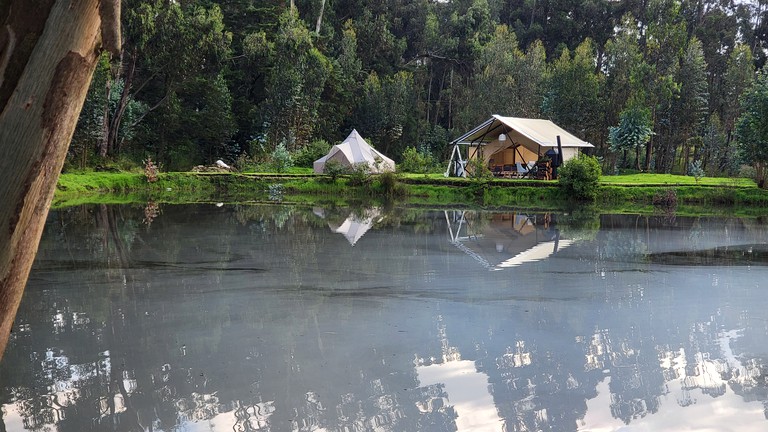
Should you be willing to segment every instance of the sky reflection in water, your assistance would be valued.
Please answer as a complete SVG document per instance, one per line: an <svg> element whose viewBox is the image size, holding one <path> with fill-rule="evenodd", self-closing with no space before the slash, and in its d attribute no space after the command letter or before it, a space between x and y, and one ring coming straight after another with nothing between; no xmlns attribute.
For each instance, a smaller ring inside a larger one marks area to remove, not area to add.
<svg viewBox="0 0 768 432"><path fill-rule="evenodd" d="M768 301L763 288L768 273L759 252L768 232L760 221L739 219L430 211L379 208L359 210L265 206L153 206L153 208L93 206L52 212L0 373L0 432L32 430L207 431L551 431L766 430ZM730 266L716 265L725 256Z"/></svg>

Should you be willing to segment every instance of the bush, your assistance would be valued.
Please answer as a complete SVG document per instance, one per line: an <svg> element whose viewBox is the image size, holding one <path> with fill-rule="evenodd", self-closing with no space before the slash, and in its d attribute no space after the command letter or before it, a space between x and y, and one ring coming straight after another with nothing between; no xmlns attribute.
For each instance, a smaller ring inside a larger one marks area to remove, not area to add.
<svg viewBox="0 0 768 432"><path fill-rule="evenodd" d="M146 178L149 183L153 183L158 181L159 166L152 161L150 157L146 157L148 158L144 161L144 174Z"/></svg>
<svg viewBox="0 0 768 432"><path fill-rule="evenodd" d="M377 176L378 183L384 196L388 198L392 198L404 196L406 192L406 190L399 180L398 176L392 172L385 172Z"/></svg>
<svg viewBox="0 0 768 432"><path fill-rule="evenodd" d="M486 165L482 157L477 157L468 161L468 173L470 178L477 180L488 180L493 178L493 174L490 170Z"/></svg>
<svg viewBox="0 0 768 432"><path fill-rule="evenodd" d="M371 181L370 169L366 163L360 163L346 169L349 175L349 186L359 186L368 185Z"/></svg>
<svg viewBox="0 0 768 432"><path fill-rule="evenodd" d="M318 159L326 155L330 149L331 145L326 141L321 139L321 140L312 141L311 143L294 153L293 160L296 167L306 167L310 168L313 167L313 162Z"/></svg>
<svg viewBox="0 0 768 432"><path fill-rule="evenodd" d="M286 148L285 144L281 142L275 149L271 154L272 164L275 171L279 173L283 173L293 166L293 160L289 152Z"/></svg>
<svg viewBox="0 0 768 432"><path fill-rule="evenodd" d="M595 200L599 187L599 181L601 174L600 164L595 157L581 155L583 156L569 160L558 169L559 183L568 197L579 200Z"/></svg>
<svg viewBox="0 0 768 432"><path fill-rule="evenodd" d="M262 164L254 157L250 156L246 153L241 153L243 154L239 155L233 164L236 169L241 172L257 172L262 169Z"/></svg>
<svg viewBox="0 0 768 432"><path fill-rule="evenodd" d="M421 173L425 174L433 171L436 165L435 161L432 155L427 153L420 153L415 147L407 147L402 155L402 160L398 166L399 171L404 172L417 173Z"/></svg>
<svg viewBox="0 0 768 432"><path fill-rule="evenodd" d="M677 205L677 194L675 189L669 189L657 192L653 197L652 202L654 206L664 209L674 209Z"/></svg>
<svg viewBox="0 0 768 432"><path fill-rule="evenodd" d="M331 177L331 180L335 182L335 180L346 172L346 167L337 161L333 160L332 161L328 161L325 165L323 173Z"/></svg>
<svg viewBox="0 0 768 432"><path fill-rule="evenodd" d="M701 178L705 176L705 173L701 166L701 160L697 160L690 163L688 169L689 175L694 177L697 184L700 182Z"/></svg>

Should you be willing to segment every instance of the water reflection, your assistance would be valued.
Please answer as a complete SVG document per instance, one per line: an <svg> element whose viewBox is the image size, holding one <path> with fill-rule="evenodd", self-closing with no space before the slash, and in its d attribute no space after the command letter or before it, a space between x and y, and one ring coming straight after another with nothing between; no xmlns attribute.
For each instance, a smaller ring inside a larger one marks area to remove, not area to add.
<svg viewBox="0 0 768 432"><path fill-rule="evenodd" d="M341 234L347 239L353 247L361 237L376 223L381 222L382 216L381 208L368 208L357 211L346 211L347 216L342 221L337 223L339 219L339 215L327 216L325 209L316 207L312 210L314 214L324 219L329 219L328 226L333 232Z"/></svg>
<svg viewBox="0 0 768 432"><path fill-rule="evenodd" d="M555 220L556 216L550 213L540 214L532 214L516 212L508 213L481 213L469 211L449 211L444 211L450 240L453 245L474 259L481 265L490 270L499 270L518 266L528 262L534 262L543 260L572 244L572 240L562 239Z"/></svg>
<svg viewBox="0 0 768 432"><path fill-rule="evenodd" d="M678 430L682 428L758 430L766 429L768 301L763 291L768 269L760 265L668 265L649 257L766 244L767 227L755 220L677 217L673 220L634 216L455 212L396 209L354 210L267 206L209 206L162 206L147 225L145 207L84 207L52 212L0 373L0 431L49 430L190 431L383 431ZM542 244L552 251L501 271L486 271ZM370 226L354 242L334 231L348 220Z"/></svg>

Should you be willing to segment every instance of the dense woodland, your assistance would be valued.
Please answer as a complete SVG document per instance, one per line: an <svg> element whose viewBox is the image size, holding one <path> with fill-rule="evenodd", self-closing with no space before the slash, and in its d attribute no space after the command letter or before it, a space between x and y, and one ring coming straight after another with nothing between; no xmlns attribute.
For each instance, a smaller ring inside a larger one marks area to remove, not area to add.
<svg viewBox="0 0 768 432"><path fill-rule="evenodd" d="M266 158L280 143L294 153L340 141L354 127L381 151L398 161L408 146L445 160L449 141L493 114L548 118L595 145L605 170L637 168L649 171L685 173L695 161L710 175L736 172L744 152L737 152L736 128L743 109L740 100L765 63L768 40L767 3L697 0L379 0L123 0L123 52L121 61L110 63L105 56L94 77L68 157L71 168L100 164L107 160L141 160L150 156L169 170L183 170L200 163Z"/></svg>

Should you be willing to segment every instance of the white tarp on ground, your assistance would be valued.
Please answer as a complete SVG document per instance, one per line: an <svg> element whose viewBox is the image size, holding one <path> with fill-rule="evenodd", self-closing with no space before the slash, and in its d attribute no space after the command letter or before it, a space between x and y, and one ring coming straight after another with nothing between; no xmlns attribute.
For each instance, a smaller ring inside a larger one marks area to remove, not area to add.
<svg viewBox="0 0 768 432"><path fill-rule="evenodd" d="M333 146L327 155L315 161L313 165L315 173L324 173L326 162L335 161L339 163L343 166L351 166L363 164L368 166L370 173L379 173L395 170L395 164L393 160L387 157L369 145L359 134L356 130L353 130L347 138L340 144Z"/></svg>

